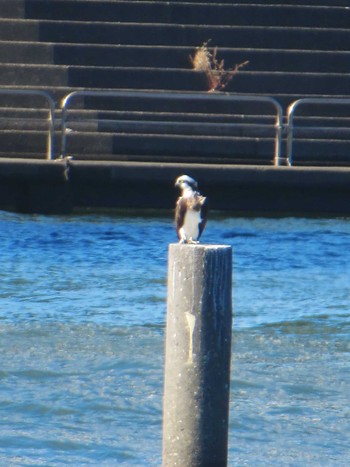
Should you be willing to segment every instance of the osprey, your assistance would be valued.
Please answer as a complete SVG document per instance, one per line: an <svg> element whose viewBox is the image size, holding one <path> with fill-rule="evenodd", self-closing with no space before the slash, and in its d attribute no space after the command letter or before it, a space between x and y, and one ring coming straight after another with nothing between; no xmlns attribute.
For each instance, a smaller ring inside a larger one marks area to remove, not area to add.
<svg viewBox="0 0 350 467"><path fill-rule="evenodd" d="M180 244L181 243L198 243L205 226L207 218L207 208L206 197L202 196L197 190L197 182L192 178L186 175L182 175L176 179L175 186L181 189L181 195L176 202L175 217L176 228Z"/></svg>

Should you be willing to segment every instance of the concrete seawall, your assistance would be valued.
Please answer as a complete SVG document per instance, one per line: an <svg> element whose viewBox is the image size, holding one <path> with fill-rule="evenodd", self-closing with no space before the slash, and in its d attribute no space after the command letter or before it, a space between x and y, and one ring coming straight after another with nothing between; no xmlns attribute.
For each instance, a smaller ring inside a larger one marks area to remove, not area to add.
<svg viewBox="0 0 350 467"><path fill-rule="evenodd" d="M227 211L235 215L314 215L333 216L350 215L350 168L333 168L287 167L196 164L122 162L52 161L17 159L0 159L0 209L30 213L44 213L51 214L68 213L85 209L173 209L177 193L174 187L174 180L179 175L185 173L198 179L201 191L209 197L211 210Z"/></svg>

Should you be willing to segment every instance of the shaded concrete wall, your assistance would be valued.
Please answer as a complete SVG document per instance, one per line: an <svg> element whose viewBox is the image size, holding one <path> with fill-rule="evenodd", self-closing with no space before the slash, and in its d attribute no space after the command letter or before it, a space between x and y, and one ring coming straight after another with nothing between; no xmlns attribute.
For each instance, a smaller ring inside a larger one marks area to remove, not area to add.
<svg viewBox="0 0 350 467"><path fill-rule="evenodd" d="M191 175L199 181L201 191L209 197L211 210L229 211L234 214L261 215L350 215L350 168L302 168L247 166L229 166L194 164L178 164L70 161L68 168L64 161L34 161L1 159L0 164L0 208L20 212L68 213L81 209L163 209L168 210L171 217L176 198L178 194L174 186L174 178L184 173Z"/></svg>

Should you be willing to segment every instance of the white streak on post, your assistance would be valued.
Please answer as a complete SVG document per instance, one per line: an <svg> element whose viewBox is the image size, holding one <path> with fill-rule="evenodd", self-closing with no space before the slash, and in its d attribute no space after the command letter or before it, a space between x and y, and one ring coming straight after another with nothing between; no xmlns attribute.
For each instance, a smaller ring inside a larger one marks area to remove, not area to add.
<svg viewBox="0 0 350 467"><path fill-rule="evenodd" d="M196 319L194 315L190 313L186 312L185 313L189 330L189 341L188 360L188 364L192 364L193 362L193 336L195 325Z"/></svg>

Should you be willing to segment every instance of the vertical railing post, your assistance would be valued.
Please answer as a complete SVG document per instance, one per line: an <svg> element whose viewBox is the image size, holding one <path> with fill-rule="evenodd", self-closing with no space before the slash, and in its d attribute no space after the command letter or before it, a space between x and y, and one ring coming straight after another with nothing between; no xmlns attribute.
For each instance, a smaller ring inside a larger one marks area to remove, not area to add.
<svg viewBox="0 0 350 467"><path fill-rule="evenodd" d="M48 116L49 130L47 138L47 152L46 157L49 161L55 158L54 138L55 138L55 106L54 102L51 97L47 94L47 98L49 106L49 112Z"/></svg>
<svg viewBox="0 0 350 467"><path fill-rule="evenodd" d="M276 111L275 132L275 137L274 160L274 165L276 166L280 166L281 164L281 145L283 126L283 111L281 106L278 101L274 100L273 100Z"/></svg>
<svg viewBox="0 0 350 467"><path fill-rule="evenodd" d="M226 245L192 245L172 244L169 247L166 346L163 412L163 467L226 467L227 462L231 345L232 325L232 248Z"/></svg>

